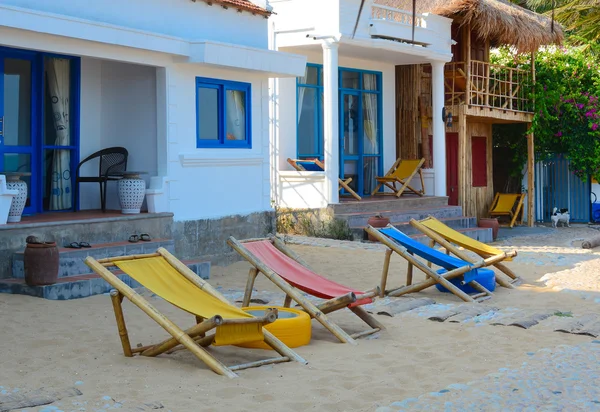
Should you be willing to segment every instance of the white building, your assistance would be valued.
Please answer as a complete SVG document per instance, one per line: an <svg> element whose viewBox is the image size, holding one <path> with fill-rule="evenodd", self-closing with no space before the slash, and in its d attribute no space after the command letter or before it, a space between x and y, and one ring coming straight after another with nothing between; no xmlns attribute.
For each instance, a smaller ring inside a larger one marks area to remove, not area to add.
<svg viewBox="0 0 600 412"><path fill-rule="evenodd" d="M151 210L174 213L175 226L191 241L202 235L200 227L188 231L187 222L228 217L272 214L271 195L269 136L269 78L289 76L291 83L305 72L306 57L269 50L269 12L264 1L228 0L112 0L92 1L70 0L0 0L0 100L0 129L3 133L0 145L0 172L22 171L33 173L27 179L29 191L25 215L73 209L73 171L80 160L101 149L117 146L126 148L129 153L127 169L146 172L145 177L153 192ZM80 184L79 209L100 209L100 195L97 184ZM109 184L108 209L119 209L115 184ZM92 175L98 171L89 166L81 174Z"/></svg>
<svg viewBox="0 0 600 412"><path fill-rule="evenodd" d="M273 85L274 106L273 145L273 162L274 197L280 206L295 208L318 208L339 202L337 176L352 177L354 188L362 196L373 191L374 175L382 176L396 160L396 97L395 66L431 62L433 90L433 142L434 158L441 159L427 175L432 179L427 195L446 196L445 135L442 113L444 102L444 64L451 60L451 19L429 14L420 14L416 16L413 42L412 12L382 5L385 1L366 0L354 37L353 32L361 0L270 0L275 12L270 26L272 49L304 55L308 58L307 71L298 79L290 78L274 80ZM324 158L325 172L295 171L287 162L287 158Z"/></svg>

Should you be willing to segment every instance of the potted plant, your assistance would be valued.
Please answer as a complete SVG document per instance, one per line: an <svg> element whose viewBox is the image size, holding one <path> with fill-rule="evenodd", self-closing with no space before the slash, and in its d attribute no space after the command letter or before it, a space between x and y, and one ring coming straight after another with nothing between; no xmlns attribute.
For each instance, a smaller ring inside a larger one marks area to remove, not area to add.
<svg viewBox="0 0 600 412"><path fill-rule="evenodd" d="M369 225L375 228L380 228L385 227L390 223L390 219L378 213L374 216L370 217L367 222L368 224ZM369 234L368 237L369 240L373 242L377 240Z"/></svg>

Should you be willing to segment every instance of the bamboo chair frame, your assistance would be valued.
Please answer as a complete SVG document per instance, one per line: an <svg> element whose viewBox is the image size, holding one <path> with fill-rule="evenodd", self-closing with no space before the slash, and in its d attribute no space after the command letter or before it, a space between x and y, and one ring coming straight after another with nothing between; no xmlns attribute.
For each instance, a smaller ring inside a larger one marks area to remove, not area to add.
<svg viewBox="0 0 600 412"><path fill-rule="evenodd" d="M380 242L389 248L386 251L381 279L380 290L380 297L386 296L396 297L411 293L417 292L433 286L438 283L444 287L456 296L466 302L480 302L488 299L492 297L493 293L474 280L467 283L480 293L469 295L461 290L449 281L472 270L484 267L494 263L503 258L499 256L491 257L487 259L449 271L441 275L439 274L429 266L417 258L403 246L389 238L378 230L369 225L364 229ZM386 290L389 273L389 269L391 256L394 252L404 258L408 264L406 285L395 289ZM412 284L413 272L414 267L420 270L426 275L427 279L414 285ZM393 227L391 224L386 227Z"/></svg>
<svg viewBox="0 0 600 412"><path fill-rule="evenodd" d="M518 252L515 250L496 255L492 255L475 248L465 248L485 259L495 256L504 256L504 258L499 261L491 264L496 268L510 278L510 280L505 279L496 272L496 282L505 288L514 289L513 284L520 281L520 277L504 264L500 262L504 260L518 256ZM452 253L459 258L471 262L475 262L475 260L460 250L457 246L453 244L451 238L443 236L414 219L411 219L410 224L422 233L429 237L431 240L430 246L433 247L437 243L444 247L448 253ZM430 219L436 219L432 216L429 216Z"/></svg>
<svg viewBox="0 0 600 412"><path fill-rule="evenodd" d="M303 160L287 158L287 162L291 165L298 171L305 171L307 170L301 165L297 162L313 162L324 171L325 167L323 163L318 159L307 159ZM344 188L348 193L348 195L353 197L359 201L363 198L355 192L348 184L352 182L353 178L342 179L338 177L339 189L340 193Z"/></svg>
<svg viewBox="0 0 600 412"><path fill-rule="evenodd" d="M490 217L508 216L510 220L508 224L504 224L500 226L503 226L513 228L520 214L521 217L519 223L521 226L523 223L523 216L522 211L525 194L517 194L517 197L513 206L510 211L494 211L500 199L503 194L498 192L495 196L489 210Z"/></svg>
<svg viewBox="0 0 600 412"><path fill-rule="evenodd" d="M87 257L84 262L98 274L114 288L110 293L124 355L128 357L138 354L145 356L155 357L163 353L172 353L176 351L186 349L215 372L233 379L238 376L234 371L266 365L292 361L308 364L305 360L264 328L263 333L265 343L282 356L227 367L203 348L213 344L215 335L205 335L210 331L221 325L247 323L258 323L264 325L274 322L277 318L277 310L268 310L263 317L239 319L224 319L218 314L207 320L196 315L196 325L186 330L180 328L161 313L146 300L106 268L115 266L116 261L146 258L151 257L162 257L184 277L201 290L218 299L233 306L228 300L208 283L198 276L168 251L161 247L155 253L113 257L96 260L92 257ZM128 299L168 332L172 337L157 344L133 348L131 346L122 308L122 303L124 296Z"/></svg>
<svg viewBox="0 0 600 412"><path fill-rule="evenodd" d="M375 177L378 184L372 192L371 195L393 195L398 198L407 190L421 197L425 195L425 189L424 180L422 172L422 167L425 161L423 157L418 164L418 165L408 177L401 179L393 175L404 159L398 158L394 163L384 177ZM421 182L422 190L416 190L409 184L418 172ZM383 192L377 193L382 186L386 186L393 191L393 193ZM400 188L395 187L397 184L401 185Z"/></svg>
<svg viewBox="0 0 600 412"><path fill-rule="evenodd" d="M357 345L356 339L373 334L385 329L385 326L378 321L364 309L358 306L347 308L368 325L370 329L350 335L326 316L330 313L342 309L355 302L367 298L372 298L379 294L379 287L360 296L352 292L326 301L317 306L303 296L298 289L290 284L253 254L243 244L256 241L268 240L280 251L287 256L306 268L312 270L303 259L290 249L285 246L284 242L274 236L254 239L238 240L231 236L226 242L253 266L249 273L242 306L249 306L255 280L260 272L264 275L285 293L284 307L290 307L292 301L296 302L302 309L321 324L343 343Z"/></svg>

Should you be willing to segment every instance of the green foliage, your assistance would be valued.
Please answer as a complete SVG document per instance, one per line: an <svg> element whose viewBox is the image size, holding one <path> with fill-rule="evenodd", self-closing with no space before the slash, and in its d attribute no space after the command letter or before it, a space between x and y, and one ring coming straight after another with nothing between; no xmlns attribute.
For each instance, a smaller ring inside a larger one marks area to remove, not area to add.
<svg viewBox="0 0 600 412"><path fill-rule="evenodd" d="M353 240L354 236L346 220L332 219L324 213L317 210L297 210L276 208L277 233L286 234L293 234L314 237L342 240Z"/></svg>
<svg viewBox="0 0 600 412"><path fill-rule="evenodd" d="M596 176L600 170L600 103L598 98L600 94L600 65L595 57L581 46L571 46L567 48L549 47L536 54L536 83L531 96L535 103L535 112L532 129L535 137L536 151L540 154L562 153L569 158L572 171L584 181L589 175ZM522 67L528 64L525 56L514 56L508 48L498 50L492 56L493 62L513 67Z"/></svg>

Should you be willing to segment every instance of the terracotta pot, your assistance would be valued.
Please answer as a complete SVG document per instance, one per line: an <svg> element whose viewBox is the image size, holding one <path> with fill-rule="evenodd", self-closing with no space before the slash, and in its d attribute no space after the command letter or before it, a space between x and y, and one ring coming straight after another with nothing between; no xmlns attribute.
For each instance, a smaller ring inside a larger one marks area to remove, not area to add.
<svg viewBox="0 0 600 412"><path fill-rule="evenodd" d="M484 228L492 228L493 239L494 241L496 240L498 235L499 227L498 219L496 218L480 218L479 221L478 226Z"/></svg>
<svg viewBox="0 0 600 412"><path fill-rule="evenodd" d="M373 216L368 219L367 223L371 226L375 228L381 228L386 226L390 223L390 219L386 217L380 216ZM376 239L369 234L367 238L371 241L377 241L377 239Z"/></svg>
<svg viewBox="0 0 600 412"><path fill-rule="evenodd" d="M50 285L56 283L58 278L59 258L59 253L55 242L46 242L37 244L33 243L28 243L24 253L24 263L25 281L29 286Z"/></svg>

